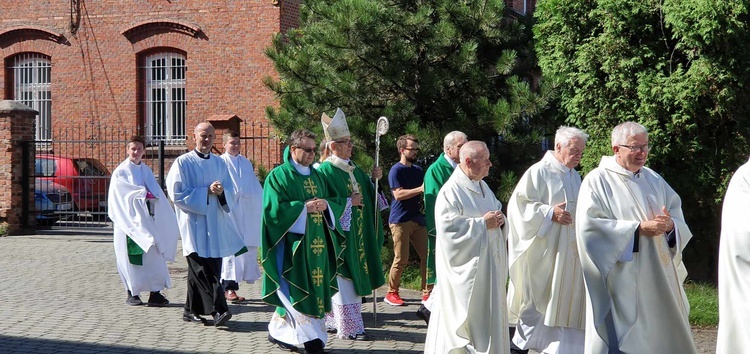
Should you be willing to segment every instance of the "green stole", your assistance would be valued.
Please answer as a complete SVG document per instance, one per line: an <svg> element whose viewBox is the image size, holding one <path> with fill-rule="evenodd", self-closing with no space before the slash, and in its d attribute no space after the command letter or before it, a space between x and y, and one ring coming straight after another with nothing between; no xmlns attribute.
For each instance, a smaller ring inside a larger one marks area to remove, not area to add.
<svg viewBox="0 0 750 354"><path fill-rule="evenodd" d="M375 221L375 194L374 187L366 173L354 164L353 173L359 190L362 195L363 207L352 207L350 231L343 231L342 243L344 263L338 268L338 274L343 277L352 281L356 293L361 296L368 295L385 283L385 279L382 261L380 257L384 240L382 224L379 219L380 213L376 212L379 218ZM336 197L342 200L342 204L346 203L346 199L352 194L353 187L349 173L336 166L332 161L323 161L318 170L323 176Z"/></svg>
<svg viewBox="0 0 750 354"><path fill-rule="evenodd" d="M426 225L428 232L427 278L426 282L433 285L436 281L435 268L435 253L436 235L435 212L435 206L438 193L441 187L447 182L454 170L450 163L446 159L444 153L441 153L437 160L429 166L425 174L424 181L424 197Z"/></svg>
<svg viewBox="0 0 750 354"><path fill-rule="evenodd" d="M261 255L264 272L261 297L265 302L277 306L277 312L283 316L285 312L277 293L281 289L280 284L282 277L289 285L289 294L286 294L294 309L310 317L321 318L331 310L331 298L337 290L336 271L338 264L342 262L339 238L340 227L337 221L343 211L344 207L331 198L323 177L311 168L311 174L307 176L301 175L290 161L288 147L284 154L286 162L272 170L266 178L263 190L263 211L261 229ZM304 234L293 233L289 231L304 209L305 201L314 197L327 200L335 219L336 231L329 229L327 225L328 213L307 213L306 229ZM283 246L283 255L278 251ZM277 266L281 262L281 269Z"/></svg>
<svg viewBox="0 0 750 354"><path fill-rule="evenodd" d="M143 258L144 250L134 241L128 236L126 236L127 250L128 255L129 263L135 265L143 265Z"/></svg>

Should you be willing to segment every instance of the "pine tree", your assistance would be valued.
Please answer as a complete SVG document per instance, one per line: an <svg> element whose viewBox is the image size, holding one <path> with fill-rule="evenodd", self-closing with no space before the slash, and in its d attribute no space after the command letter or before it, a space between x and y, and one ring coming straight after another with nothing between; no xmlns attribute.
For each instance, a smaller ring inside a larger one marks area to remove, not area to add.
<svg viewBox="0 0 750 354"><path fill-rule="evenodd" d="M320 132L320 116L323 111L332 116L337 106L345 112L352 135L356 142L355 159L362 164L370 163L374 149L375 122L380 115L390 119L390 132L381 139L381 160L391 162L397 159L395 140L399 135L410 133L419 137L423 153L440 154L444 134L452 130L463 130L470 138L489 142L492 147L501 136L504 144L517 143L529 139L538 142L545 130L538 125L550 124L541 118L552 90L532 88L536 64L531 41L530 20L507 9L502 0L475 1L437 0L336 0L330 1L308 0L301 6L301 26L276 37L267 52L279 74L278 79L267 78L266 83L280 98L280 107L267 109L267 115L282 135L303 127Z"/></svg>

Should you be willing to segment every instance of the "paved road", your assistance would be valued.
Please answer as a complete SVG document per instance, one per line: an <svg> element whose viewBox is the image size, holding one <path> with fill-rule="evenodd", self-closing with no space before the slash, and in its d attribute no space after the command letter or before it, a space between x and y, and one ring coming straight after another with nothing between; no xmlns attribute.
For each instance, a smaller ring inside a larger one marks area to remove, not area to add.
<svg viewBox="0 0 750 354"><path fill-rule="evenodd" d="M94 232L72 231L29 236L0 237L0 342L0 353L209 353L284 353L267 341L267 324L273 308L258 300L260 285L242 285L239 294L249 299L245 304L229 305L234 316L225 329L182 322L181 316L186 284L186 263L182 256L170 267L174 287L164 292L172 303L165 308L135 307L124 305L126 295L116 270L110 234ZM397 307L378 302L378 325L374 326L371 302L364 306L365 325L373 341L359 342L330 338L326 346L333 353L422 353L427 326L413 314L419 303L419 292L403 290L402 295L409 306ZM696 338L701 353L712 353L715 341L715 329L697 329Z"/></svg>

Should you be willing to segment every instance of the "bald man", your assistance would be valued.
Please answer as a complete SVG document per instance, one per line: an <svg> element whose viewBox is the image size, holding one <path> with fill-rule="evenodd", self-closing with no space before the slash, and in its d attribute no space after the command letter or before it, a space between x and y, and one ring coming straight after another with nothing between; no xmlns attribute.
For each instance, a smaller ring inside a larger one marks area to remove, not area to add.
<svg viewBox="0 0 750 354"><path fill-rule="evenodd" d="M171 167L166 182L169 196L173 201L182 240L183 252L187 259L188 267L187 299L184 306L183 321L203 324L207 322L201 315L212 315L214 327L224 325L231 317L220 280L222 265L222 258L247 251L234 221L229 213L232 208L236 193L226 164L221 158L211 153L215 135L214 127L209 122L201 122L194 128L195 149L178 157Z"/></svg>

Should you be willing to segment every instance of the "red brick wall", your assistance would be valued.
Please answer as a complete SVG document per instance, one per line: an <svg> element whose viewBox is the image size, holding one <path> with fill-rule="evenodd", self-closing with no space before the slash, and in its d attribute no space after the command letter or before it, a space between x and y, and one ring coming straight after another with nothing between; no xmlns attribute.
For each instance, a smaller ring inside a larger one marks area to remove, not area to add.
<svg viewBox="0 0 750 354"><path fill-rule="evenodd" d="M20 143L33 140L34 130L34 118L35 112L24 107L20 109L8 101L2 102L0 99L0 222L7 222L9 226L9 233L16 233L24 223L23 217L27 225L34 225L34 213L24 215L22 205L24 199L28 200L30 209L34 207L34 195L33 182L23 178L23 169L22 162L23 150ZM28 186L28 194L23 196L23 183ZM32 166L26 166L27 170L32 170ZM29 156L35 156L32 151Z"/></svg>
<svg viewBox="0 0 750 354"><path fill-rule="evenodd" d="M281 1L281 6L274 6L271 0L135 0L129 1L113 0L81 1L81 22L76 35L70 32L70 1L4 0L0 4L0 64L18 53L35 52L50 56L52 64L52 115L53 139L67 128L74 129L81 123L99 122L106 127L119 127L129 130L138 127L137 76L138 53L157 47L175 48L187 54L187 119L186 130L189 136L196 123L216 114L235 114L247 122L266 122L264 107L277 104L271 91L264 87L261 80L268 75L275 76L272 64L263 54L274 34L297 23L299 1ZM169 32L161 28L148 30L129 40L122 32L143 21L170 20L197 26L202 30L194 36L176 31ZM3 34L7 29L32 26L63 35L67 44L41 38L38 32L13 32ZM6 70L0 70L0 93L8 100L12 91L8 86ZM94 134L80 139L100 139Z"/></svg>
<svg viewBox="0 0 750 354"><path fill-rule="evenodd" d="M523 14L524 12L524 2L525 4L527 14L533 14L536 4L537 0L505 0L505 5L513 9L517 12Z"/></svg>

